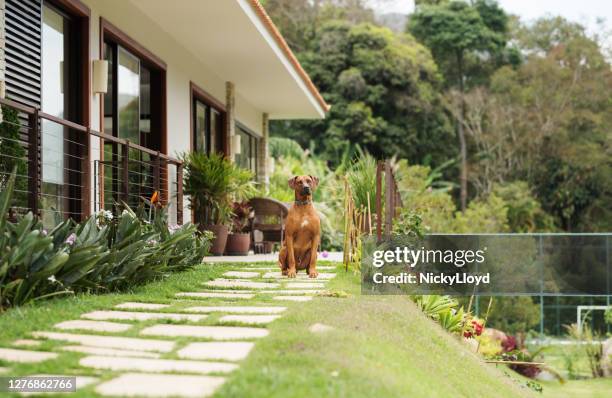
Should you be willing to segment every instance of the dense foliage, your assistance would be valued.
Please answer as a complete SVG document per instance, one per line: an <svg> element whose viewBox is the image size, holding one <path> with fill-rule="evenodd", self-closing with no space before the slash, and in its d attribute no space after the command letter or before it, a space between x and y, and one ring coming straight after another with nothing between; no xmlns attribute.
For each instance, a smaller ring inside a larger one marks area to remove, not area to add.
<svg viewBox="0 0 612 398"><path fill-rule="evenodd" d="M527 24L505 12L494 0L458 1L418 0L415 12L409 16L405 34L379 26L365 1L331 0L267 0L264 4L332 108L326 120L273 123L273 135L292 138L334 169L348 163L346 157L358 157L357 146L379 159L395 156L413 167L425 166L437 182L431 191L414 196L415 186L407 184L404 189L422 213L423 223L438 232L464 231L519 232L563 231L580 232L610 231L612 224L612 71L601 37L587 33L583 26L560 17L545 17ZM471 217L496 214L490 222L467 222Z"/></svg>
<svg viewBox="0 0 612 398"><path fill-rule="evenodd" d="M379 159L396 155L414 162L436 161L454 155L453 145L440 145L450 142L453 138L443 107L440 94L441 80L436 66L428 50L408 34L397 36L388 29L375 26L368 23L353 25L345 21L330 21L323 24L317 31L315 38L299 56L302 63L325 98L333 105L327 118L321 121L308 121L274 124L273 134L294 138L306 147L313 140L317 152L333 164L337 164L337 158L355 142Z"/></svg>
<svg viewBox="0 0 612 398"><path fill-rule="evenodd" d="M125 206L119 216L115 217L109 212L103 211L78 224L71 220L66 220L48 232L31 213L18 218L17 223L10 223L4 216L0 220L0 310L10 306L16 306L47 297L84 291L93 292L102 292L126 289L173 272L184 270L200 263L208 249L211 236L199 234L194 225L174 226L168 224L165 209L154 206L147 210L143 204L135 211ZM15 186L14 173L0 194L0 214L7 214Z"/></svg>
<svg viewBox="0 0 612 398"><path fill-rule="evenodd" d="M233 202L248 199L255 190L253 173L249 170L241 168L223 155L215 153L210 155L200 152L191 152L182 155L185 170L184 193L189 195L190 207L196 216L196 222L204 224L230 224L232 215Z"/></svg>

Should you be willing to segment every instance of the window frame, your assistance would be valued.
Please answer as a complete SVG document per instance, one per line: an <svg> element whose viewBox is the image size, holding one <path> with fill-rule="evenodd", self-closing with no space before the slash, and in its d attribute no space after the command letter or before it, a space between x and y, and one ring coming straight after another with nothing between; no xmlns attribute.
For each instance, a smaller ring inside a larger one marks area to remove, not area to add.
<svg viewBox="0 0 612 398"><path fill-rule="evenodd" d="M192 81L190 81L189 97L190 133L190 151L192 152L196 150L195 134L196 122L195 123L196 113L196 101L200 102L208 108L206 120L208 130L207 135L210 134L210 110L215 110L219 114L221 119L220 123L221 127L220 135L222 139L216 144L216 148L207 147L207 154L211 153L216 149L221 153L227 155L227 124L226 126L227 115L226 106L209 93L200 87ZM207 143L210 141L207 137Z"/></svg>

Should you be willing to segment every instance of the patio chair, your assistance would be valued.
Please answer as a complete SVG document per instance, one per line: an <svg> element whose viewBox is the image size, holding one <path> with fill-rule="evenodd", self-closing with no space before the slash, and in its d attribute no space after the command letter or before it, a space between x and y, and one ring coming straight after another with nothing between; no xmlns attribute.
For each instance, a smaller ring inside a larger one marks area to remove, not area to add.
<svg viewBox="0 0 612 398"><path fill-rule="evenodd" d="M284 222L288 213L288 207L285 203L269 198L252 198L249 203L253 210L254 216L251 222L251 230L254 253L263 252L271 252L265 248L276 243L282 243L284 236Z"/></svg>

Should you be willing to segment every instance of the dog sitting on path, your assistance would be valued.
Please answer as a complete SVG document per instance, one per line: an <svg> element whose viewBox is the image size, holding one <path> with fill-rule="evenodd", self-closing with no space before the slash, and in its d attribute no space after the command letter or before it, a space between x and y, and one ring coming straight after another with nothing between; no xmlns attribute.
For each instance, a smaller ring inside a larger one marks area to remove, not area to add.
<svg viewBox="0 0 612 398"><path fill-rule="evenodd" d="M279 255L279 264L282 274L294 279L298 270L305 270L310 278L315 278L319 275L316 269L317 252L320 241L320 219L312 203L312 194L319 181L317 177L308 175L304 176L296 176L288 180L289 187L295 191L295 200L288 213L286 220L284 240Z"/></svg>

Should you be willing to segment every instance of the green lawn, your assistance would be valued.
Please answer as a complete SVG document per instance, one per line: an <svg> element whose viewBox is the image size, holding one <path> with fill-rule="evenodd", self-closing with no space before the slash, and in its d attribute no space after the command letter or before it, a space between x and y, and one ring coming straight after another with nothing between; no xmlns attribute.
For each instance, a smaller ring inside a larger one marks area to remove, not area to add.
<svg viewBox="0 0 612 398"><path fill-rule="evenodd" d="M502 369L486 365L459 342L421 314L407 297L399 296L372 297L359 295L359 277L339 270L339 276L330 282L330 290L350 293L348 298L317 297L309 303L289 303L287 314L269 326L271 336L257 341L254 350L217 393L216 397L391 397L506 397L533 396L531 391L504 375ZM137 288L133 292L92 296L88 295L46 301L8 311L0 316L0 346L9 347L14 339L27 338L30 331L51 329L53 324L62 320L77 319L84 312L108 308L125 301L140 301L169 303L176 292L199 290L202 281L217 277L233 265L201 266L194 270L172 275L168 279ZM63 352L58 358L38 364L0 364L10 367L10 375L29 375L38 373L96 375L106 381L116 373L79 367L78 361L82 354ZM307 328L316 322L334 326L334 330L321 334L311 334ZM130 331L112 335L137 336L140 329L158 321L140 323ZM45 340L40 350L56 350L63 343ZM66 397L96 397L92 387ZM240 306L271 302L271 298L259 298L253 301L241 301ZM202 300L178 303L167 310L172 312ZM197 324L214 324L217 317L211 316ZM187 343L188 339L177 339L179 346ZM207 298L206 303L222 303ZM163 358L174 358L174 354L165 354Z"/></svg>
<svg viewBox="0 0 612 398"><path fill-rule="evenodd" d="M214 397L352 397L508 397L531 396L531 391L517 385L495 367L486 365L459 342L426 317L405 296L361 296L358 276L341 273L330 284L329 289L349 292L349 298L318 298L311 303L298 305L288 314L270 325L271 335L259 342L242 366L218 392ZM333 331L314 335L307 330L313 323L322 323L335 327Z"/></svg>
<svg viewBox="0 0 612 398"><path fill-rule="evenodd" d="M612 378L608 378L604 379L571 380L563 384L556 382L551 382L541 383L544 389L543 397L548 398L609 398L612 394Z"/></svg>

